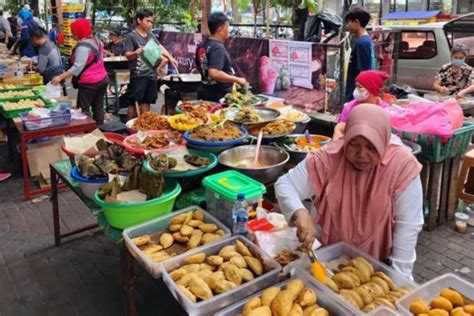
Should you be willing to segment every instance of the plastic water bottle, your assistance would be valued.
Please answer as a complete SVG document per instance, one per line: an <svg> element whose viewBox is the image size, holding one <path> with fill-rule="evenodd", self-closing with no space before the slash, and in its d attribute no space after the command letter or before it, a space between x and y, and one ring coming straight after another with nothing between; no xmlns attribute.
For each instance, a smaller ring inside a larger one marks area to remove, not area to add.
<svg viewBox="0 0 474 316"><path fill-rule="evenodd" d="M238 194L237 199L233 206L232 212L233 220L233 229L232 231L234 235L242 235L246 236L248 232L247 228L248 216L247 204L245 200L245 194Z"/></svg>

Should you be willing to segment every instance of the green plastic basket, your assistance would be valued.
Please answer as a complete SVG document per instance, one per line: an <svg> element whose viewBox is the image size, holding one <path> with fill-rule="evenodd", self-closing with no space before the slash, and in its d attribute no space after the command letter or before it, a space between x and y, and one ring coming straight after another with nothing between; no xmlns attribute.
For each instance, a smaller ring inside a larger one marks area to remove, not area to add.
<svg viewBox="0 0 474 316"><path fill-rule="evenodd" d="M157 198L143 202L127 203L111 203L103 201L98 195L96 191L94 195L94 200L103 210L106 218L110 225L116 228L123 229L143 222L155 218L162 216L171 212L177 197L181 192L181 187L175 180L167 179L165 185L165 189L163 195Z"/></svg>
<svg viewBox="0 0 474 316"><path fill-rule="evenodd" d="M0 101L0 112L5 118L9 118L12 119L18 117L20 113L27 112L31 110L33 108L27 108L15 110L7 111L3 108L2 103L3 102L12 102L29 99L31 100L42 99L45 104L44 108L48 108L52 106L53 104L50 100L46 100L40 96L32 96L30 97L22 97L17 99L17 98L4 99Z"/></svg>
<svg viewBox="0 0 474 316"><path fill-rule="evenodd" d="M394 131L403 139L413 141L417 143L421 146L421 152L419 157L430 162L438 163L450 158L452 158L464 154L471 140L472 134L474 131L474 124L464 122L462 127L456 130L451 138L443 142L439 136L424 134L418 134L406 132Z"/></svg>
<svg viewBox="0 0 474 316"><path fill-rule="evenodd" d="M210 164L205 167L200 168L192 170L181 172L166 172L165 175L166 178L180 178L189 177L201 174L210 170L214 168L218 164L218 160L215 154L208 152L201 151L192 149L189 149L189 153L207 158L211 160ZM143 164L144 168L148 171L154 173L157 171L152 168L146 159Z"/></svg>

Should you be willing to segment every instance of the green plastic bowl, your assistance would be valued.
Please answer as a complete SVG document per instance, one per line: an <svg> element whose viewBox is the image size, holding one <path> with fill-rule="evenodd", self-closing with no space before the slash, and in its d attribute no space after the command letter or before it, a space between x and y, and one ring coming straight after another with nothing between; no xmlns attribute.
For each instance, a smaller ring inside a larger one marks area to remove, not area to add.
<svg viewBox="0 0 474 316"><path fill-rule="evenodd" d="M143 222L152 219L162 216L171 212L177 197L181 192L181 186L174 179L167 179L165 183L165 189L163 195L157 198L143 202L127 203L111 203L103 201L98 195L98 191L94 195L94 200L103 210L108 223L115 228L123 229Z"/></svg>
<svg viewBox="0 0 474 316"><path fill-rule="evenodd" d="M165 178L180 178L189 177L201 174L208 171L212 169L217 165L218 161L217 157L215 154L208 152L190 149L188 151L192 154L198 155L210 159L211 163L205 167L193 170L181 172L169 172L165 173ZM144 167L147 171L155 173L156 172L149 164L148 160L145 160L143 164Z"/></svg>

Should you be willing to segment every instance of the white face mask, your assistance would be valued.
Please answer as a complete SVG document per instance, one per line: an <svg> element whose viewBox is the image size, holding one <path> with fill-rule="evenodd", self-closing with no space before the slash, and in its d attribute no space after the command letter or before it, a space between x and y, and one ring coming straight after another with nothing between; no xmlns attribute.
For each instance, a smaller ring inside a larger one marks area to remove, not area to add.
<svg viewBox="0 0 474 316"><path fill-rule="evenodd" d="M359 101L363 101L367 99L368 99L369 95L368 91L364 89L355 88L353 92L353 96L355 100Z"/></svg>

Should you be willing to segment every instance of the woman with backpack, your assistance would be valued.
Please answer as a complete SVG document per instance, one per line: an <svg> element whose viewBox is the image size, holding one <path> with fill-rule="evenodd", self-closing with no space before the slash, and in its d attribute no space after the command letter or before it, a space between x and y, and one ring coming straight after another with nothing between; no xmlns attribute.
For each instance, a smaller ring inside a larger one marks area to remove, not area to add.
<svg viewBox="0 0 474 316"><path fill-rule="evenodd" d="M73 87L78 89L77 101L77 105L85 113L89 113L89 107L92 107L93 118L98 125L102 125L104 120L104 111L103 102L107 87L109 83L107 72L104 65L103 54L104 49L103 45L92 33L92 25L87 19L79 19L72 23L70 27L74 37L78 42L74 48L71 58L72 67L60 75L54 77L51 81L52 85L57 85L63 80L72 77L72 81Z"/></svg>

